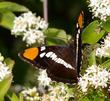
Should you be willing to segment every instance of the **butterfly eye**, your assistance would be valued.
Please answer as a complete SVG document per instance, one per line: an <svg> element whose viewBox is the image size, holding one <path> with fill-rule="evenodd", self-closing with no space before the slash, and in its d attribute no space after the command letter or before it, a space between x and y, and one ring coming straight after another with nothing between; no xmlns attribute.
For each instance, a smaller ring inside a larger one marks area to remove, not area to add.
<svg viewBox="0 0 110 101"><path fill-rule="evenodd" d="M32 48L29 48L24 51L23 56L25 58L31 60L33 60L38 56L39 52L38 48L34 48L36 47Z"/></svg>

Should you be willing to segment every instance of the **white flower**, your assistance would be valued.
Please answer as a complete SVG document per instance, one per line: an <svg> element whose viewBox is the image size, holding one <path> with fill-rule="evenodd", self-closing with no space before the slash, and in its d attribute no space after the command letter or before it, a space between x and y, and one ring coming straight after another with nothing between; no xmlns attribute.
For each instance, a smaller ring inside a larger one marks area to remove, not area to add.
<svg viewBox="0 0 110 101"><path fill-rule="evenodd" d="M38 77L39 85L41 85L45 87L45 86L49 86L49 85L51 81L51 80L47 75L46 70L40 70L40 75Z"/></svg>
<svg viewBox="0 0 110 101"><path fill-rule="evenodd" d="M97 17L101 19L102 20L106 20L106 18L110 16L110 0L89 0L89 7L91 8L91 12L93 12L95 18L96 17Z"/></svg>
<svg viewBox="0 0 110 101"><path fill-rule="evenodd" d="M45 101L46 98L46 101L69 101L70 96L71 97L74 98L73 92L71 93L69 92L69 88L67 87L68 86L62 83L60 83L55 86L53 86L50 90L49 88L49 93L46 95L45 93L42 97L42 101Z"/></svg>
<svg viewBox="0 0 110 101"><path fill-rule="evenodd" d="M26 22L28 28L30 28L34 26L36 27L36 24L39 20L38 21L36 17L34 13L33 15L32 12L26 12L28 13L24 13L21 15L22 19L22 21L23 19L25 23ZM18 16L18 18L19 18L19 17Z"/></svg>
<svg viewBox="0 0 110 101"><path fill-rule="evenodd" d="M45 21L39 17L39 22L37 24L40 29L47 29L48 25L46 22L47 21Z"/></svg>
<svg viewBox="0 0 110 101"><path fill-rule="evenodd" d="M21 35L26 31L27 25L27 24L24 19L20 16L21 17L15 17L13 29L11 30L11 34L16 36Z"/></svg>
<svg viewBox="0 0 110 101"><path fill-rule="evenodd" d="M26 101L39 101L40 99L39 95L37 91L36 87L34 87L31 89L29 88L24 90L21 92L23 95Z"/></svg>
<svg viewBox="0 0 110 101"><path fill-rule="evenodd" d="M5 59L4 58L0 52L0 60L1 62Z"/></svg>
<svg viewBox="0 0 110 101"><path fill-rule="evenodd" d="M12 35L18 36L22 36L23 37L23 41L26 41L27 45L29 45L33 44L37 42L40 44L44 43L44 39L45 37L43 33L44 30L48 28L48 23L47 25L46 21L43 20L40 16L36 17L34 13L33 15L32 12L26 12L28 13L24 13L20 16L15 18L14 23L13 29L11 31Z"/></svg>
<svg viewBox="0 0 110 101"><path fill-rule="evenodd" d="M109 80L110 80L110 72L106 70L95 65L90 66L86 71L86 74L85 74L79 78L79 80L78 84L82 91L83 92L87 92L87 91L90 86L96 88L94 89L101 87L102 88L106 88Z"/></svg>
<svg viewBox="0 0 110 101"><path fill-rule="evenodd" d="M8 66L5 65L7 64L3 63L4 58L0 52L0 82L6 78L11 74L11 71L10 71Z"/></svg>
<svg viewBox="0 0 110 101"><path fill-rule="evenodd" d="M0 60L0 82L8 76L9 76L10 72L11 73L9 69L10 68L5 65L7 64L3 64Z"/></svg>
<svg viewBox="0 0 110 101"><path fill-rule="evenodd" d="M110 33L108 33L108 34L104 40L104 41L101 45L101 47L96 49L96 56L100 57L104 56L102 57L110 57Z"/></svg>
<svg viewBox="0 0 110 101"><path fill-rule="evenodd" d="M84 76L79 78L79 80L78 84L80 87L82 91L83 92L87 92L88 87L87 89L88 85L88 79L85 78L87 78L85 74Z"/></svg>
<svg viewBox="0 0 110 101"><path fill-rule="evenodd" d="M36 39L38 39L37 42L40 43L44 43L44 36L42 31L36 30L30 30L25 33L24 34L23 41L26 41L28 45L34 44L36 41Z"/></svg>

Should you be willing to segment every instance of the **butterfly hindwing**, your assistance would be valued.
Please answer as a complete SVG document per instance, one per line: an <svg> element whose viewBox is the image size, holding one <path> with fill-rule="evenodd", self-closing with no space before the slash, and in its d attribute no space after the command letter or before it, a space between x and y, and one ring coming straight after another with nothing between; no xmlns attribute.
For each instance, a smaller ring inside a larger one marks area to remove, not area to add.
<svg viewBox="0 0 110 101"><path fill-rule="evenodd" d="M73 52L69 46L48 46L50 47L46 47L46 55L48 56L44 56L44 60L48 65L47 72L49 77L56 81L65 82L73 83L71 82L74 82L72 81L77 82L77 69L75 64L74 64L75 62L74 55L70 55L74 53ZM49 57L48 54L51 53L51 54ZM49 59L48 60L48 61L45 60Z"/></svg>

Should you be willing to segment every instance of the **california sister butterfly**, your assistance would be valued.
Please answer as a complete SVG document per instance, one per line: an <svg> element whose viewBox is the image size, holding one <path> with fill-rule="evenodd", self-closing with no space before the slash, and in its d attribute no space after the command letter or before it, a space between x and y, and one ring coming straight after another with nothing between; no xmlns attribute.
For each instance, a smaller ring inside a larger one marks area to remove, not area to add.
<svg viewBox="0 0 110 101"><path fill-rule="evenodd" d="M74 40L71 41L69 45L54 46L50 46L34 47L26 49L19 53L20 57L27 61L35 66L35 68L46 69L48 76L49 77L53 80L58 82L71 83L76 83L78 80L79 73L80 69L81 61L81 53L82 55L81 49L82 45L81 44L81 34L83 23L83 12L81 12L77 20L75 31L75 35Z"/></svg>

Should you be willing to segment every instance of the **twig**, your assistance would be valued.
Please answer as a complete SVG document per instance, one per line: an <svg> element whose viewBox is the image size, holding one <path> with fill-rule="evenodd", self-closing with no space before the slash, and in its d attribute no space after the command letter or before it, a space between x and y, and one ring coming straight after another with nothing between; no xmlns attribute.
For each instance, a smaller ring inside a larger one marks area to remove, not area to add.
<svg viewBox="0 0 110 101"><path fill-rule="evenodd" d="M44 18L47 23L48 21L48 0L43 0L43 8Z"/></svg>

